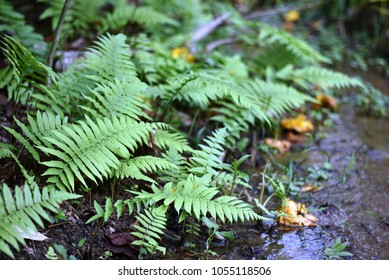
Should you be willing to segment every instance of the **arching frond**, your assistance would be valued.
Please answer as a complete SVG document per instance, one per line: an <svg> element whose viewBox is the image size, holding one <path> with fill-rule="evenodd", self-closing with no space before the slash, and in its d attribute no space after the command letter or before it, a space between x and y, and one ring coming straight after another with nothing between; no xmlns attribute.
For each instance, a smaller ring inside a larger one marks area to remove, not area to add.
<svg viewBox="0 0 389 280"><path fill-rule="evenodd" d="M37 231L36 224L43 228L44 226L42 218L48 221L52 221L46 212L50 211L55 213L60 209L58 204L65 200L79 198L81 195L72 194L55 190L49 190L48 188L44 188L41 193L38 187L31 188L27 183L21 189L16 185L14 196L7 184L3 184L0 188L0 250L13 258L14 256L10 246L19 251L19 243L25 245L24 236L23 238L22 233L28 236Z"/></svg>
<svg viewBox="0 0 389 280"><path fill-rule="evenodd" d="M49 147L52 147L50 142L45 140L45 137L56 137L53 133L54 130L60 130L62 127L67 125L68 121L67 116L63 119L49 111L43 112L37 111L36 119L28 114L27 118L30 125L27 126L17 119L15 117L14 119L16 123L20 128L25 136L24 136L13 129L9 127L3 127L8 131L29 151L36 161L40 161L40 156L35 146L40 146L44 144Z"/></svg>
<svg viewBox="0 0 389 280"><path fill-rule="evenodd" d="M291 74L291 78L298 84L303 87L308 88L309 85L318 85L324 89L329 88L340 88L355 87L363 89L367 88L361 80L357 78L353 78L344 74L324 68L312 66L299 69L295 69Z"/></svg>
<svg viewBox="0 0 389 280"><path fill-rule="evenodd" d="M41 93L44 95L51 95L50 90L46 85L50 80L53 84L57 79L57 75L49 67L38 61L30 51L18 41L8 36L4 36L0 39L3 45L2 50L6 58L11 65L1 70L0 75L0 88L7 86L8 98L13 99L17 102L20 101L25 104L29 95L36 91Z"/></svg>
<svg viewBox="0 0 389 280"><path fill-rule="evenodd" d="M83 185L87 186L82 174L97 183L96 178L102 180L110 175L112 170L117 169L120 164L119 158L128 159L140 145L148 143L150 133L155 129L167 128L165 124L159 123L149 123L137 122L129 118L112 116L111 118L101 118L94 121L87 116L85 121L80 121L78 125L72 125L64 127L63 131L55 131L53 132L56 137L45 137L45 140L49 142L54 146L53 148L41 146L38 147L47 154L57 157L57 160L41 162L50 168L43 175L50 175L48 182L53 183L61 189L66 189L74 191L76 177Z"/></svg>
<svg viewBox="0 0 389 280"><path fill-rule="evenodd" d="M260 30L258 37L258 41L260 45L269 46L279 44L283 46L297 57L302 59L304 61L313 63L324 62L329 62L329 59L323 56L317 51L304 41L286 31L277 28L263 23L258 23Z"/></svg>
<svg viewBox="0 0 389 280"><path fill-rule="evenodd" d="M211 184L212 179L210 175L199 177L190 174L187 180L175 185L171 183L166 184L162 190L154 186L152 194L144 191L136 194L138 198L151 200L155 203L162 200L165 206L174 205L174 207L179 214L183 210L200 220L200 215L205 216L209 215L216 220L218 217L223 223L228 222L232 223L240 221L255 220L262 219L262 217L253 211L250 205L232 196L221 196L215 197L219 192L216 188L208 186Z"/></svg>

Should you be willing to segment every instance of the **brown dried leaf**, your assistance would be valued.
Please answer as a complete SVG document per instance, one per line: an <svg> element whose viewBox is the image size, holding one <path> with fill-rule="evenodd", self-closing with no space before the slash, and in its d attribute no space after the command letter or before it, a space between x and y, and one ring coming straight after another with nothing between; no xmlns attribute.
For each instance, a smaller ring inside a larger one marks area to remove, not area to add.
<svg viewBox="0 0 389 280"><path fill-rule="evenodd" d="M322 190L322 186L318 186L311 184L307 184L302 187L301 187L300 191L303 192L315 192L320 190L321 188Z"/></svg>
<svg viewBox="0 0 389 280"><path fill-rule="evenodd" d="M273 148L277 149L279 152L283 153L289 151L291 147L291 142L290 142L286 140L282 140L269 138L265 138L264 143L270 147Z"/></svg>

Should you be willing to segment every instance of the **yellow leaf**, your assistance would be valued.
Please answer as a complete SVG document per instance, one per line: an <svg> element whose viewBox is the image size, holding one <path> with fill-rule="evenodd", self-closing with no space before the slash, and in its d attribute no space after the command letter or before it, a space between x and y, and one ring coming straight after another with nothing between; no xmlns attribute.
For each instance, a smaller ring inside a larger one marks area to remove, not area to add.
<svg viewBox="0 0 389 280"><path fill-rule="evenodd" d="M297 21L300 17L300 15L298 11L294 10L290 10L290 11L283 15L284 21L289 22L293 22Z"/></svg>
<svg viewBox="0 0 389 280"><path fill-rule="evenodd" d="M283 214L278 219L279 224L287 226L295 227L310 226L317 226L318 219L314 216L308 213L306 208L304 204L297 203L294 201L286 198L286 204L278 210Z"/></svg>
<svg viewBox="0 0 389 280"><path fill-rule="evenodd" d="M289 130L293 130L300 133L312 132L314 128L314 127L311 121L307 119L305 115L300 114L298 117L294 118L289 118L281 120L281 124L283 128Z"/></svg>

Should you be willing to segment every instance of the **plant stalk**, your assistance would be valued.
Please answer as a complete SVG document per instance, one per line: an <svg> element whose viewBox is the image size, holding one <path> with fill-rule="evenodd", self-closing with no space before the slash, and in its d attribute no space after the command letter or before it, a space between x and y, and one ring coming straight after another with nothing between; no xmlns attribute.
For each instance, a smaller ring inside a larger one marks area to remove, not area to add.
<svg viewBox="0 0 389 280"><path fill-rule="evenodd" d="M60 15L57 25L55 30L54 37L50 50L48 57L47 64L51 69L53 66L53 62L55 54L58 44L60 37L60 35L62 28L68 9L69 9L71 0L65 0L65 2Z"/></svg>

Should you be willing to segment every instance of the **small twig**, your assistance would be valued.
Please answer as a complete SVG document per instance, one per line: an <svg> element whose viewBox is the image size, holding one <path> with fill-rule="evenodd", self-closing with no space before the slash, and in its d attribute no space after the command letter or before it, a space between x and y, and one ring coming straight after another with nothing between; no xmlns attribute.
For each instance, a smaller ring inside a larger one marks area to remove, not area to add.
<svg viewBox="0 0 389 280"><path fill-rule="evenodd" d="M55 54L58 44L62 27L68 10L69 9L71 0L66 0L62 9L57 25L55 30L54 37L50 50L48 57L47 64L51 69L52 67Z"/></svg>
<svg viewBox="0 0 389 280"><path fill-rule="evenodd" d="M195 43L202 40L203 39L211 33L226 20L232 15L230 13L226 13L212 20L194 31L192 38L192 43Z"/></svg>
<svg viewBox="0 0 389 280"><path fill-rule="evenodd" d="M206 52L207 54L211 52L215 49L223 45L225 45L232 44L238 42L238 40L234 38L224 38L226 39L221 39L210 43L206 45Z"/></svg>

